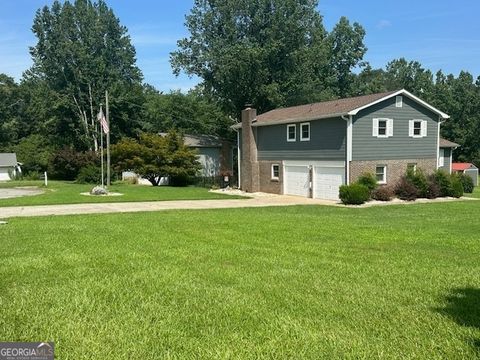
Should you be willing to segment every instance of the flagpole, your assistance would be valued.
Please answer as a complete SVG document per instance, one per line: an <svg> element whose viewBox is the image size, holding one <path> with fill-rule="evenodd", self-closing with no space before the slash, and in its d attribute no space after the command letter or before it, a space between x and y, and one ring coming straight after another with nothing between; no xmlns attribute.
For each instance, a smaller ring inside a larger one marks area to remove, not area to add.
<svg viewBox="0 0 480 360"><path fill-rule="evenodd" d="M101 139L101 185L103 189L104 187L104 162L103 143L103 128L101 124L100 123ZM103 113L102 106L101 108L101 113Z"/></svg>
<svg viewBox="0 0 480 360"><path fill-rule="evenodd" d="M110 137L110 132L109 111L109 105L108 90L105 91L106 105L106 120L108 127L109 131L106 133L107 149L107 182L106 180L107 186L110 186Z"/></svg>

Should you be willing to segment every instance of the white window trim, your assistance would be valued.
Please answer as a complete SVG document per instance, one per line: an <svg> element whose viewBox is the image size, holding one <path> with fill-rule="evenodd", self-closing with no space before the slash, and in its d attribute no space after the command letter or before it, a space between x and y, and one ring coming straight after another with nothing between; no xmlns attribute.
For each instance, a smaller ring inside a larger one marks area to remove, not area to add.
<svg viewBox="0 0 480 360"><path fill-rule="evenodd" d="M271 180L279 180L279 176L275 176L274 173L274 167L277 166L278 168L278 174L280 174L280 165L278 164L272 164L271 167Z"/></svg>
<svg viewBox="0 0 480 360"><path fill-rule="evenodd" d="M411 125L410 125L412 129L411 132L411 137L416 138L422 138L427 136L423 134L424 132L424 127L426 127L426 121L424 120L418 119L415 119L411 120ZM416 135L415 132L415 123L420 123L420 135Z"/></svg>
<svg viewBox="0 0 480 360"><path fill-rule="evenodd" d="M392 137L393 135L393 119L387 118L375 118L373 119L372 128L373 126L372 134L374 137L381 138L385 138ZM386 123L386 130L385 135L380 135L379 132L379 122L381 121L385 121Z"/></svg>
<svg viewBox="0 0 480 360"><path fill-rule="evenodd" d="M396 107L398 108L402 108L403 106L403 96L399 95L400 96L396 96Z"/></svg>
<svg viewBox="0 0 480 360"><path fill-rule="evenodd" d="M383 176L383 180L379 181L376 182L379 184L387 184L387 165L378 164L375 168L375 177L377 174L376 168L381 167L385 168L384 169Z"/></svg>
<svg viewBox="0 0 480 360"><path fill-rule="evenodd" d="M441 148L439 150L438 167L444 167L445 165L445 149Z"/></svg>
<svg viewBox="0 0 480 360"><path fill-rule="evenodd" d="M306 123L301 123L300 126L300 141L310 141L310 123L308 122ZM308 127L308 137L303 137L303 133L302 128L305 125L309 126Z"/></svg>
<svg viewBox="0 0 480 360"><path fill-rule="evenodd" d="M296 124L291 124L287 125L287 142L295 142L296 140ZM294 138L292 139L289 138L289 129L293 127L294 129Z"/></svg>

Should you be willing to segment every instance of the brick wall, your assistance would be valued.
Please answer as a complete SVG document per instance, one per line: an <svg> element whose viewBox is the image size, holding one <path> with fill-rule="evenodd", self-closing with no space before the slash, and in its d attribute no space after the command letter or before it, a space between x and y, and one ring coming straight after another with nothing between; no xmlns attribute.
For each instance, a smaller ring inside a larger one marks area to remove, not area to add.
<svg viewBox="0 0 480 360"><path fill-rule="evenodd" d="M421 169L427 174L433 173L436 169L437 163L436 157L432 159L413 159L391 160L356 161L351 161L350 166L350 181L353 182L362 174L368 172L375 174L377 164L378 165L387 165L387 184L391 185L395 185L401 177L406 172L408 164L417 164L417 169Z"/></svg>
<svg viewBox="0 0 480 360"><path fill-rule="evenodd" d="M258 161L259 171L260 189L259 191L268 193L279 194L283 194L283 180L282 161ZM273 164L279 164L279 180L271 180L271 169Z"/></svg>

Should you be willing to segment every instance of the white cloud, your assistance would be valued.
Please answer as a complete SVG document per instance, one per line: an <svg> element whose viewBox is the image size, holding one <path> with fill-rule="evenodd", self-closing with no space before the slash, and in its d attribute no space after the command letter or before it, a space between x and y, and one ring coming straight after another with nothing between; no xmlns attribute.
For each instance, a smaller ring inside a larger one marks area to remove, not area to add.
<svg viewBox="0 0 480 360"><path fill-rule="evenodd" d="M377 28L379 29L382 29L392 26L392 24L389 20L384 19L380 20L377 24Z"/></svg>

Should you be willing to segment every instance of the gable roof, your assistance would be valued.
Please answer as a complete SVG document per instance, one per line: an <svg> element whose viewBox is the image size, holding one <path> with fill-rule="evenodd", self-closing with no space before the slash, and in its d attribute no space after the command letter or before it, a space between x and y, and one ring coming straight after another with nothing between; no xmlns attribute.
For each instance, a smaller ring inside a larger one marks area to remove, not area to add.
<svg viewBox="0 0 480 360"><path fill-rule="evenodd" d="M10 167L15 166L19 163L17 161L16 154L14 153L0 153L0 167Z"/></svg>
<svg viewBox="0 0 480 360"><path fill-rule="evenodd" d="M334 117L355 115L360 111L395 96L402 95L406 96L437 114L444 119L450 118L449 116L420 99L404 89L400 90L392 91L361 96L334 100L304 105L275 109L257 116L252 126L261 126L294 122L306 121ZM232 126L234 128L241 128L241 123Z"/></svg>
<svg viewBox="0 0 480 360"><path fill-rule="evenodd" d="M460 147L460 145L456 143L450 141L442 138L440 138L439 141L439 147L442 148L455 148Z"/></svg>
<svg viewBox="0 0 480 360"><path fill-rule="evenodd" d="M452 163L452 171L463 171L472 168L472 169L476 169L476 166L471 163Z"/></svg>
<svg viewBox="0 0 480 360"><path fill-rule="evenodd" d="M202 147L216 147L214 148L222 147L222 140L218 137L211 135L200 135L184 134L184 141L186 146L195 148ZM165 136L168 134L163 132L158 134L161 136Z"/></svg>

